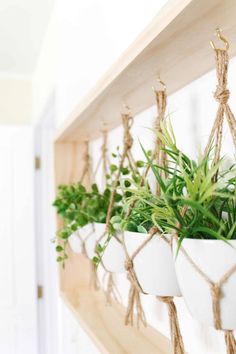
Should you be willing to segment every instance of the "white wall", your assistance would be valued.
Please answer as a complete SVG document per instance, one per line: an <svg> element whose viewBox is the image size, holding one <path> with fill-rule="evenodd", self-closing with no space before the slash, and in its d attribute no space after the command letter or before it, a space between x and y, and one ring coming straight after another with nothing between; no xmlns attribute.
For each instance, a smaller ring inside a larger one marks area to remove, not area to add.
<svg viewBox="0 0 236 354"><path fill-rule="evenodd" d="M143 28L146 23L153 17L165 1L124 1L94 0L82 1L72 0L68 1L58 0L58 7L57 20L54 24L59 32L59 40L56 54L57 72L55 83L56 101L56 115L57 125L61 124L81 98L85 95L101 75L113 62ZM179 145L188 154L194 157L206 140L216 111L216 104L212 97L216 82L215 73L211 72L195 82L173 95L169 99L169 109ZM223 337L213 329L208 329L194 321L188 313L182 299L177 299L177 303L186 349L189 354L225 354ZM168 323L166 310L164 306L158 303L151 297L147 296L144 301L150 323L162 332L168 335ZM146 131L144 127L150 127L157 110L153 107L136 117L133 131L135 135L140 136L144 146L150 144L150 132ZM230 102L235 112L236 84L234 78L236 74L236 61L232 60L230 70L230 81L229 85L232 92ZM51 59L47 67L47 56L44 57L41 68L38 72L36 84L41 84L45 80L43 68L47 68L45 73L51 73L48 69L52 67ZM115 150L112 141L118 141L122 134L121 127L110 133L111 150ZM122 275L118 281L125 302L127 288L122 284L126 281ZM87 350L82 341L77 352L81 354L95 354ZM225 134L224 142L227 147L224 151L230 151L230 141ZM135 155L140 156L139 144L135 143ZM44 97L53 85L53 79L45 92L41 89ZM66 323L70 322L65 310L63 317ZM101 142L97 141L93 145L93 149L97 149ZM42 104L41 96L36 92L36 98ZM214 61L214 56L209 45L209 53ZM51 46L57 37L51 36ZM50 40L47 47L50 48Z"/></svg>
<svg viewBox="0 0 236 354"><path fill-rule="evenodd" d="M32 118L32 83L28 78L15 75L7 75L0 74L0 98L1 96L0 105L0 124L29 124Z"/></svg>
<svg viewBox="0 0 236 354"><path fill-rule="evenodd" d="M1 217L0 228L0 277L1 281L0 286L0 352L6 354L37 354L37 320L36 305L37 301L36 290L35 257L34 230L33 178L34 172L33 161L33 132L32 128L20 127L0 127L0 166L1 170L0 179L0 193L1 197L0 212Z"/></svg>
<svg viewBox="0 0 236 354"><path fill-rule="evenodd" d="M57 118L58 124L64 120L78 102L93 86L100 77L121 54L144 28L155 15L167 0L149 0L148 3L143 0L136 1L132 0L127 1L125 0L116 1L104 0L99 1L93 0L80 1L72 0L69 3L63 0L59 0L58 11L58 23L59 35L58 58L57 93Z"/></svg>

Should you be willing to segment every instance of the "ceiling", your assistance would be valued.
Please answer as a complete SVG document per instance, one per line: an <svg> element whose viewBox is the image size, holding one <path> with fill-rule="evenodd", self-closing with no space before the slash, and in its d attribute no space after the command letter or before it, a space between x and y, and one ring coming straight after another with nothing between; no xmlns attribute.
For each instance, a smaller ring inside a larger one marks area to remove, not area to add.
<svg viewBox="0 0 236 354"><path fill-rule="evenodd" d="M0 73L15 75L30 76L34 73L46 30L51 16L54 3L54 0L0 0Z"/></svg>

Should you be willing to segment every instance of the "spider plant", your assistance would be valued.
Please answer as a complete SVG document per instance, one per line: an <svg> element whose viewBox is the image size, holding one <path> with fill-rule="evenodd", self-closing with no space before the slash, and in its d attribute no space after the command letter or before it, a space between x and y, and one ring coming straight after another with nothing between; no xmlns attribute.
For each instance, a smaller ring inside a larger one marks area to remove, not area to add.
<svg viewBox="0 0 236 354"><path fill-rule="evenodd" d="M162 133L158 133L158 137L162 140L166 147L165 150L169 158L168 165L165 169L170 177L165 180L160 172L163 167L155 165L142 146L142 149L149 164L161 189L161 196L154 196L151 199L150 192L146 190L140 192L143 188L139 187L139 195L142 201L152 207L152 219L154 223L163 230L170 232L174 230L177 232L179 239L179 246L184 238L213 239L217 239L227 241L231 239L236 239L236 191L235 187L236 175L235 167L233 166L227 171L219 171L222 161L216 164L212 164L212 159L210 153L206 157L201 157L197 160L193 160L178 149L170 122L167 124L162 124ZM218 172L218 179L215 181L214 177Z"/></svg>

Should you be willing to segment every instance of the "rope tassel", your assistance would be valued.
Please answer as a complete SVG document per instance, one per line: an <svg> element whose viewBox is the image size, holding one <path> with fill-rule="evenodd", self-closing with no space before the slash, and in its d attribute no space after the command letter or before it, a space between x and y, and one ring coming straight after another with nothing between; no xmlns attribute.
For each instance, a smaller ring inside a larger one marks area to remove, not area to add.
<svg viewBox="0 0 236 354"><path fill-rule="evenodd" d="M108 275L107 280L107 284L105 292L106 297L106 301L107 305L111 305L112 303L112 299L113 299L117 302L121 302L121 300L120 295L115 283L114 278L114 274L110 272L107 271L105 274L105 276Z"/></svg>
<svg viewBox="0 0 236 354"><path fill-rule="evenodd" d="M227 352L227 354L235 354L236 352L236 343L233 332L232 330L229 330L225 331L225 340Z"/></svg>
<svg viewBox="0 0 236 354"><path fill-rule="evenodd" d="M95 264L91 261L90 262L90 271L91 269L90 276L90 284L91 288L95 290L96 291L100 289L100 285Z"/></svg>
<svg viewBox="0 0 236 354"><path fill-rule="evenodd" d="M127 310L125 318L125 325L129 325L129 323L132 327L134 324L134 318L135 308L137 313L136 322L137 327L138 329L141 322L146 328L147 323L144 311L142 307L140 295L140 291L132 284L130 287L129 293L129 297Z"/></svg>
<svg viewBox="0 0 236 354"><path fill-rule="evenodd" d="M125 268L127 272L127 277L130 283L130 288L129 295L128 306L125 319L125 325L131 324L132 326L134 322L134 313L136 308L137 316L137 327L139 328L140 321L145 326L147 325L144 311L142 307L141 301L140 294L147 294L143 290L138 280L134 269L133 260L145 246L154 236L158 231L156 227L154 227L150 230L148 238L136 249L130 258L124 240L124 235L123 238L123 243L126 256Z"/></svg>
<svg viewBox="0 0 236 354"><path fill-rule="evenodd" d="M173 297L169 296L165 297L157 297L158 299L167 305L169 317L170 327L171 339L173 354L183 354L185 353L183 340L182 337L181 333L177 314L177 310L175 304L173 300Z"/></svg>

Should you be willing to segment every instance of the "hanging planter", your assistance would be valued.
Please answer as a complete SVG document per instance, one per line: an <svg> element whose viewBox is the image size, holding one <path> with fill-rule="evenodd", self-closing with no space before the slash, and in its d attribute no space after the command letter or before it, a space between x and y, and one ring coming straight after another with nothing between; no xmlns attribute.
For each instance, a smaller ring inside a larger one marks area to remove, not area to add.
<svg viewBox="0 0 236 354"><path fill-rule="evenodd" d="M216 291L220 291L220 304L219 302L221 321L221 327L228 331L236 328L236 303L235 299L236 289L236 240L229 241L230 245L223 241L219 240L210 240L186 239L181 243L181 248L175 262L175 267L180 288L187 306L191 314L204 325L215 326L216 322L214 316L214 308L212 302L212 292ZM202 273L196 271L195 265L201 265L201 271L208 277L207 282ZM174 250L177 251L177 244L175 240L174 245ZM212 282L210 288L208 280ZM190 259L194 262L193 265Z"/></svg>
<svg viewBox="0 0 236 354"><path fill-rule="evenodd" d="M75 253L82 253L86 254L89 259L92 259L94 256L94 250L96 243L96 238L95 233L94 226L93 222L88 224L80 228L71 235L68 240L71 248Z"/></svg>
<svg viewBox="0 0 236 354"><path fill-rule="evenodd" d="M105 269L110 272L115 273L121 273L125 271L125 266L124 268L125 260L125 253L122 245L122 241L120 236L121 235L117 234L113 236L112 236L103 254L102 261L102 263ZM106 230L106 224L98 223L94 223L95 227L96 239L99 240L101 236L103 236L100 242L103 244L105 243L108 236L107 237Z"/></svg>
<svg viewBox="0 0 236 354"><path fill-rule="evenodd" d="M143 291L148 294L159 296L181 296L181 294L176 277L174 265L171 248L171 235L166 235L162 236L157 233L140 251L133 260L133 266L139 283ZM125 231L124 234L124 240L129 256L131 258L133 254L145 241L149 236L149 234Z"/></svg>

